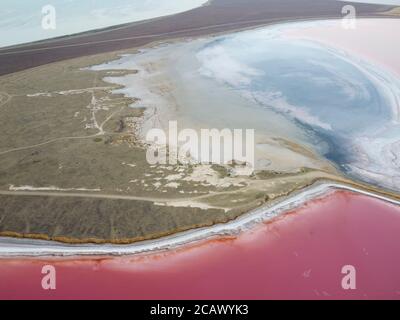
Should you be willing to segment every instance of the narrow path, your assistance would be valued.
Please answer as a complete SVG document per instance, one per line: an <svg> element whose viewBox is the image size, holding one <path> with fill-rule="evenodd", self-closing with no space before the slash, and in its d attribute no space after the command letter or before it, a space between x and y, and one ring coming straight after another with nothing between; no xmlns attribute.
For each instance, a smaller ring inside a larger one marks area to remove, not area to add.
<svg viewBox="0 0 400 320"><path fill-rule="evenodd" d="M6 104L11 100L13 96L12 96L5 92L0 92L0 107L2 107ZM5 99L2 98L5 97Z"/></svg>
<svg viewBox="0 0 400 320"><path fill-rule="evenodd" d="M207 239L221 235L237 234L238 231L242 231L250 228L264 221L267 221L283 213L287 210L299 207L306 201L320 197L332 190L342 190L359 193L398 205L400 202L363 191L359 189L336 183L317 183L292 195L245 214L236 219L224 224L216 224L210 227L193 229L191 230L152 240L138 242L128 245L106 244L95 245L91 244L85 244L73 245L51 241L45 241L29 239L0 238L0 256L74 256L117 255L119 256L167 250L191 243L195 243L202 240Z"/></svg>
<svg viewBox="0 0 400 320"><path fill-rule="evenodd" d="M67 137L63 137L57 138L40 143L34 145L22 147L13 148L5 151L0 152L0 156L14 152L32 149L37 147L41 147L46 145L49 144L61 141L70 140L78 140L89 139L93 138L107 134L104 130L104 127L113 117L124 109L124 107L122 107L115 111L108 116L99 126L97 122L94 112L93 116L96 121L96 129L100 131L99 132L95 134L86 136L82 136L72 137L74 136ZM2 106L10 100L11 100L11 96L7 95L9 97L7 101L0 103L0 107ZM1 91L0 94L2 94Z"/></svg>
<svg viewBox="0 0 400 320"><path fill-rule="evenodd" d="M199 195L193 197L171 198L165 198L149 197L128 195L106 194L82 192L68 192L60 190L61 191L34 191L36 190L28 191L22 191L0 190L0 195L23 196L67 197L72 198L76 197L81 198L109 199L118 200L132 200L141 201L170 204L188 201L200 201L214 196L231 195L237 193L242 193L254 189L254 185L250 183L246 186L238 190L223 191L214 193L210 193ZM374 191L370 191L359 186L354 185L328 177L321 177L316 179L312 186L319 185L327 185L334 186L334 188L348 190L346 191L351 191L385 201L393 204L400 205L400 199ZM272 178L268 180L270 182L282 180L279 178ZM311 187L304 186L302 190L306 190ZM302 191L293 191L291 192L295 194Z"/></svg>
<svg viewBox="0 0 400 320"><path fill-rule="evenodd" d="M48 141L33 145L29 146L15 148L0 152L0 156L3 155L14 152L20 151L27 150L38 147L45 146L45 145L61 141L68 140L78 140L94 138L100 135L97 132L96 134L88 136L70 137L66 137L56 138Z"/></svg>
<svg viewBox="0 0 400 320"><path fill-rule="evenodd" d="M187 198L166 198L146 197L123 195L112 195L92 193L76 193L64 192L34 191L8 191L0 190L0 195L13 196L31 196L54 197L81 198L107 199L116 200L123 200L144 201L149 202L170 203L186 201L193 201L202 199L208 197L216 195L214 194L210 194Z"/></svg>

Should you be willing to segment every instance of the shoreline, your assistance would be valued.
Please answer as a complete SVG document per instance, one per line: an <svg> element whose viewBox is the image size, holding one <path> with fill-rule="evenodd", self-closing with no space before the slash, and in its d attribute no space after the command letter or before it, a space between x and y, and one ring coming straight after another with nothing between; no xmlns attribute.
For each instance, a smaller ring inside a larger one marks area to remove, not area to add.
<svg viewBox="0 0 400 320"><path fill-rule="evenodd" d="M397 299L399 295L400 266L398 237L400 229L399 207L347 191L336 191L315 201L309 201L299 209L291 210L283 215L236 236L226 236L168 251L117 257L26 258L2 259L0 265L0 296L6 299L35 299L48 298L49 294L40 287L43 266L52 265L57 271L57 290L51 293L52 298L63 299L154 299L159 300L206 299L316 299L321 300L344 299ZM357 281L357 290L343 290L340 284L342 267L353 265L362 281ZM21 288L10 292L10 288Z"/></svg>
<svg viewBox="0 0 400 320"><path fill-rule="evenodd" d="M333 182L323 181L325 182L318 182L284 199L279 200L245 214L234 220L225 224L217 224L211 227L190 230L154 240L143 241L128 245L112 245L114 244L102 245L91 244L83 245L69 245L51 241L12 238L0 237L0 259L12 259L20 257L26 258L73 257L128 256L141 254L158 253L184 246L188 246L195 245L204 241L216 239L220 237L234 237L248 230L252 229L261 223L271 220L291 210L298 208L303 204L309 201L318 199L335 191L347 191L373 198L388 203L396 205L400 205L400 200L397 200L355 187Z"/></svg>
<svg viewBox="0 0 400 320"><path fill-rule="evenodd" d="M0 258L7 257L25 256L31 257L50 256L91 256L106 255L119 256L154 252L167 250L186 245L195 244L199 242L221 236L233 236L252 227L260 222L268 220L294 208L297 208L307 201L316 199L328 193L332 190L345 190L365 195L377 199L395 204L400 206L400 201L392 199L362 188L353 187L338 183L332 182L316 182L310 186L267 204L264 206L243 214L238 218L225 224L218 224L209 227L193 228L188 231L174 233L174 234L150 240L139 240L133 244L83 244L64 244L61 242L41 240L35 240L35 235L22 235L22 239L17 235L4 238L0 237ZM169 43L181 40L181 38L157 41L149 45L151 47L161 43ZM7 244L16 245L18 249L15 252L11 251L7 252ZM245 29L255 29L276 24L276 22L271 22L263 26L256 26ZM49 245L47 249L37 249L41 246ZM297 19L283 23L297 22ZM243 31L241 28L232 32L239 32ZM233 31L225 31L220 34L228 33ZM149 46L143 46L135 49L145 48ZM211 37L216 36L218 33L208 36ZM304 21L311 21L315 19L308 19ZM322 18L317 18L314 20L319 20Z"/></svg>

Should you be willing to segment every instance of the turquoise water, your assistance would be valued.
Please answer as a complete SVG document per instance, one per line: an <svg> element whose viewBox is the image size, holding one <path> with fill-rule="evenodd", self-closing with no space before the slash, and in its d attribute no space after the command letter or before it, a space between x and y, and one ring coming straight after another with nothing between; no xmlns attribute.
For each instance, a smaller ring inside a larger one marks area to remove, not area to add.
<svg viewBox="0 0 400 320"><path fill-rule="evenodd" d="M400 126L398 113L400 97L400 80L388 71L338 50L315 42L285 37L282 33L286 28L301 28L304 23L295 23L280 27L267 28L221 37L208 43L197 52L197 58L201 63L200 72L203 76L223 84L240 95L255 103L261 108L269 108L289 119L307 133L309 140L318 152L332 161L343 171L362 180L374 183L392 189L400 189ZM388 42L388 50L394 44Z"/></svg>
<svg viewBox="0 0 400 320"><path fill-rule="evenodd" d="M105 0L2 0L0 4L0 47L40 40L101 28L173 14L189 10L204 4L207 0L112 0L114 1ZM49 4L53 5L56 10L56 18L57 24L55 30L44 30L42 27L42 7Z"/></svg>

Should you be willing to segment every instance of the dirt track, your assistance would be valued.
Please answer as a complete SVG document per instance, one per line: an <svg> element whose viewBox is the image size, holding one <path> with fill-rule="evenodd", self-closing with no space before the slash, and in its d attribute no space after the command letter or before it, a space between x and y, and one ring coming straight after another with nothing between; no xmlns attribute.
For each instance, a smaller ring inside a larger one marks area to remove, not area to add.
<svg viewBox="0 0 400 320"><path fill-rule="evenodd" d="M0 75L11 73L57 61L89 55L114 51L142 46L155 41L186 36L197 36L209 34L288 20L331 17L340 17L342 8L345 3L334 0L213 0L210 5L202 7L183 13L163 18L106 29L101 31L85 33L71 37L66 37L19 46L0 49ZM393 7L388 6L360 4L354 4L359 16L377 16Z"/></svg>

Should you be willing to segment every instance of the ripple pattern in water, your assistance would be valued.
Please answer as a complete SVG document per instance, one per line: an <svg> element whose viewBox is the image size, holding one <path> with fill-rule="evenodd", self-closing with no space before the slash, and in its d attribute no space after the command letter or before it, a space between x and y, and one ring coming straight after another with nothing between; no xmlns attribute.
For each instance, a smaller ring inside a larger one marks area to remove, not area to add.
<svg viewBox="0 0 400 320"><path fill-rule="evenodd" d="M302 22L244 32L218 38L204 45L197 53L197 57L201 64L200 72L204 76L223 84L262 107L271 109L285 116L306 131L311 142L319 152L334 162L345 172L357 178L391 189L400 190L400 130L399 119L400 97L400 79L390 71L341 50L308 40L285 37L285 31L295 28L300 29L306 25L313 24L318 28L318 23L312 22ZM387 44L388 50L397 44L392 42ZM386 23L383 19L378 23Z"/></svg>

